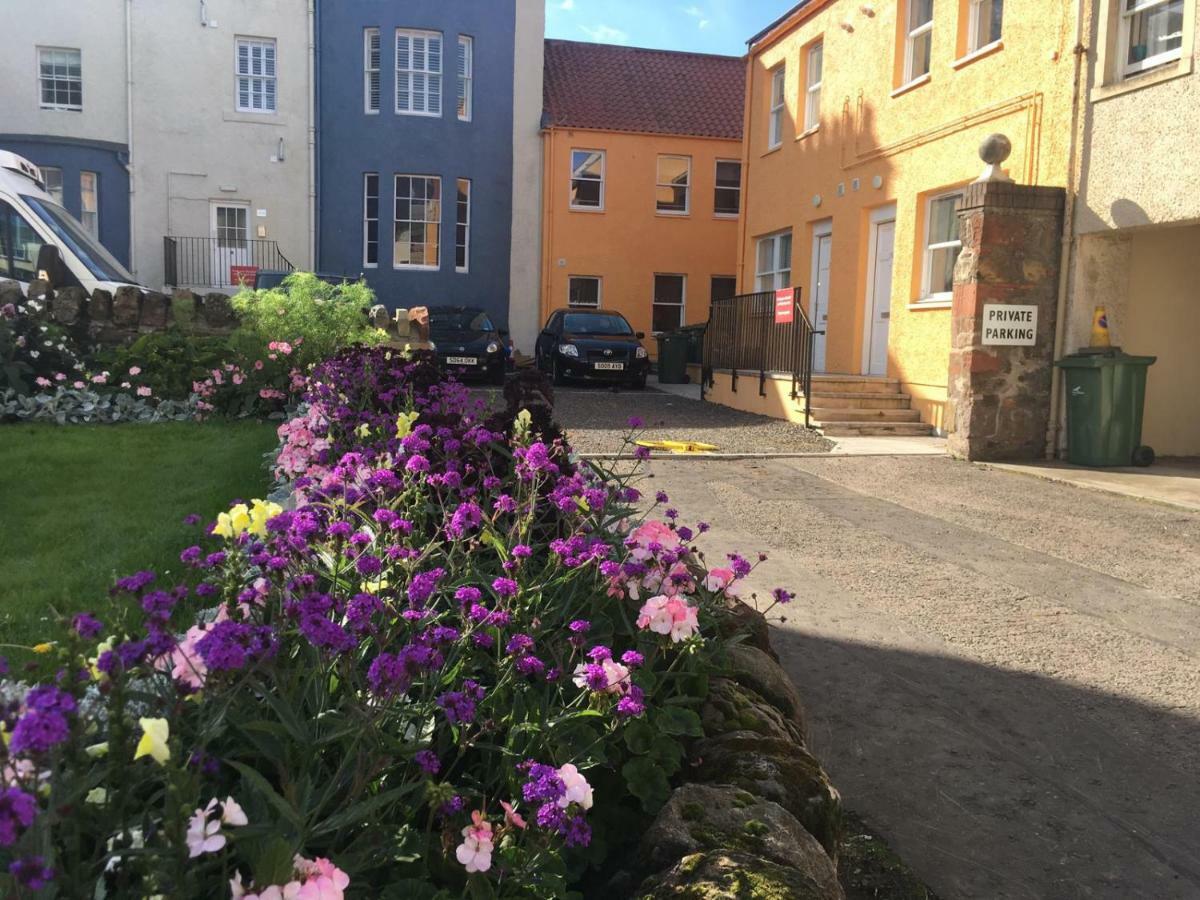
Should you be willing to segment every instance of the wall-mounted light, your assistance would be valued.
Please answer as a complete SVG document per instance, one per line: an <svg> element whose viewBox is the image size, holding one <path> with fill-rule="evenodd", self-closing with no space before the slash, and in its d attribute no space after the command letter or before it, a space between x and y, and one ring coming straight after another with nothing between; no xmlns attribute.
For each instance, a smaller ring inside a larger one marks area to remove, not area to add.
<svg viewBox="0 0 1200 900"><path fill-rule="evenodd" d="M283 162L285 159L285 144L284 140L281 136L278 141L277 158L278 162Z"/></svg>

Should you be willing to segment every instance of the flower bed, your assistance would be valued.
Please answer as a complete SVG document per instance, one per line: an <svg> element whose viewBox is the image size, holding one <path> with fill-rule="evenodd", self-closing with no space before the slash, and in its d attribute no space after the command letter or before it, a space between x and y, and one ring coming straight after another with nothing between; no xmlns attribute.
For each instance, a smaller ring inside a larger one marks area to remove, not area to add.
<svg viewBox="0 0 1200 900"><path fill-rule="evenodd" d="M108 607L75 617L64 640L38 647L40 663L6 691L0 713L5 749L0 799L0 888L21 895L53 881L67 896L272 897L430 897L439 896L560 897L584 884L602 885L667 800L691 739L703 736L700 709L731 629L727 601L753 564L734 555L726 568L706 570L694 548L695 533L668 508L663 521L639 517L635 482L576 464L539 401L549 389L520 379L509 385L507 410L488 415L459 384L442 381L430 360L409 361L389 349L346 351L315 368L307 383L305 416L285 425L277 469L293 490L288 509L262 500L235 503L179 558L192 576L177 581L143 571L117 581Z"/></svg>

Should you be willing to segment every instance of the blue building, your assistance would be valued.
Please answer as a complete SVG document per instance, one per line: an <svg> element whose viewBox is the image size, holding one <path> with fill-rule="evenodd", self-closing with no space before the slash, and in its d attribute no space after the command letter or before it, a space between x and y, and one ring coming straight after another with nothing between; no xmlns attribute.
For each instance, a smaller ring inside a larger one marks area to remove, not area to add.
<svg viewBox="0 0 1200 900"><path fill-rule="evenodd" d="M520 270L519 280L536 279L540 182L540 139L542 4L516 0L405 0L343 0L318 4L316 25L317 183L317 267L321 271L364 275L381 301L392 308L450 303L485 307L502 327L508 326L514 267ZM536 281L521 286L518 302L536 309Z"/></svg>

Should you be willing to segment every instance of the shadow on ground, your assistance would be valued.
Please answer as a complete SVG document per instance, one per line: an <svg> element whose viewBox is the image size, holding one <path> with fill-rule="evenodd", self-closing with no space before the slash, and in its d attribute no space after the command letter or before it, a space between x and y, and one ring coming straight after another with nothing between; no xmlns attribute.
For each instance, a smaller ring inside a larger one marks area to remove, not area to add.
<svg viewBox="0 0 1200 900"><path fill-rule="evenodd" d="M773 635L775 647L807 700L811 748L826 764L846 801L938 895L944 898L1035 898L1039 900L1169 900L1200 897L1200 785L1166 754L1153 750L1156 735L1168 730L1194 745L1200 741L1200 722L1160 709L1046 678L989 667L957 659L827 639L784 627ZM1090 713L1095 707L1114 708L1121 710L1125 734L1103 727Z"/></svg>

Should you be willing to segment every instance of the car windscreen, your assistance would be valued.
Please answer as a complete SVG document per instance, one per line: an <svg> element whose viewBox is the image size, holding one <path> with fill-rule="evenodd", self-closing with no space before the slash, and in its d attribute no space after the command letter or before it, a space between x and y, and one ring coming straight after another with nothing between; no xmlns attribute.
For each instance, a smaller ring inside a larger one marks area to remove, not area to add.
<svg viewBox="0 0 1200 900"><path fill-rule="evenodd" d="M565 318L564 329L566 333L581 335L593 334L598 335L632 335L633 331L628 322L621 315L567 314Z"/></svg>
<svg viewBox="0 0 1200 900"><path fill-rule="evenodd" d="M80 260L97 280L136 284L134 277L75 219L61 206L30 195L21 195L23 200L54 233Z"/></svg>
<svg viewBox="0 0 1200 900"><path fill-rule="evenodd" d="M430 332L491 332L495 329L488 315L482 311L460 310L452 311L430 311Z"/></svg>

